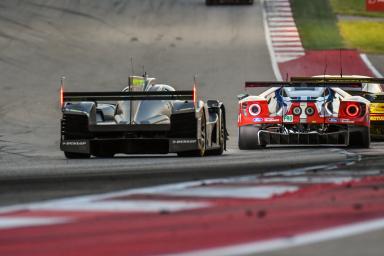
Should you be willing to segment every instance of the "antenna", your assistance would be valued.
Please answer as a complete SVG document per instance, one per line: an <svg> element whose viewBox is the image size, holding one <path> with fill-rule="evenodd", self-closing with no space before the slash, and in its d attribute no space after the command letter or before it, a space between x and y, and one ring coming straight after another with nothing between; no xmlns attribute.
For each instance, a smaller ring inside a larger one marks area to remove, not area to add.
<svg viewBox="0 0 384 256"><path fill-rule="evenodd" d="M339 54L340 68L340 76L342 79L343 75L343 71L342 62L342 58L341 47L339 50Z"/></svg>
<svg viewBox="0 0 384 256"><path fill-rule="evenodd" d="M326 95L325 80L327 69L327 57L325 54L325 65L323 75L323 103L324 101L323 108L324 111L323 116L323 122L322 126L324 129L325 123L325 118L326 120L325 116L326 112L325 109L326 101L325 99Z"/></svg>
<svg viewBox="0 0 384 256"><path fill-rule="evenodd" d="M323 75L324 79L326 74L327 74L327 70L328 66L327 56L325 56L325 63Z"/></svg>
<svg viewBox="0 0 384 256"><path fill-rule="evenodd" d="M130 59L131 63L131 67L132 75L134 75L134 67L133 58L131 57Z"/></svg>
<svg viewBox="0 0 384 256"><path fill-rule="evenodd" d="M144 78L146 75L145 68L143 64L142 66L142 71Z"/></svg>
<svg viewBox="0 0 384 256"><path fill-rule="evenodd" d="M286 82L288 82L289 75L287 71L286 76Z"/></svg>

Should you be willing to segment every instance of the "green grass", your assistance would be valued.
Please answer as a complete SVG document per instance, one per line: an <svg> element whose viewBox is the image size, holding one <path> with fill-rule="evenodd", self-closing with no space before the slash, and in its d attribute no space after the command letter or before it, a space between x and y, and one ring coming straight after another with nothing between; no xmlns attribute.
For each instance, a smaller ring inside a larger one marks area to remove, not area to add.
<svg viewBox="0 0 384 256"><path fill-rule="evenodd" d="M341 33L348 48L356 48L363 52L374 53L384 53L384 22L366 21L339 21L339 26Z"/></svg>
<svg viewBox="0 0 384 256"><path fill-rule="evenodd" d="M327 0L290 0L294 17L301 37L304 48L309 49L330 49L343 48L344 46L343 41L338 29L336 17L332 10L331 6Z"/></svg>
<svg viewBox="0 0 384 256"><path fill-rule="evenodd" d="M366 7L365 0L330 0L330 2L335 13L345 15L365 16L374 17L384 17L384 13L382 12L368 12L366 11Z"/></svg>

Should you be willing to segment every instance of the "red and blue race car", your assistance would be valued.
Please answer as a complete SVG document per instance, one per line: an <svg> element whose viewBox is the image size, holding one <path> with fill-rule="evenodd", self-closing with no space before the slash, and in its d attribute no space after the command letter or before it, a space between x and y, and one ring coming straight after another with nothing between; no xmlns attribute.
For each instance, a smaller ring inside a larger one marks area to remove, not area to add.
<svg viewBox="0 0 384 256"><path fill-rule="evenodd" d="M245 82L245 88L254 88L271 87L258 95L243 94L238 96L239 102L238 122L239 132L238 144L240 149L258 149L270 145L322 145L351 146L365 148L370 148L370 124L369 111L370 101L360 96L353 96L341 88L358 88L362 86L362 81L344 81L333 78L322 78L302 77L294 78L289 82Z"/></svg>

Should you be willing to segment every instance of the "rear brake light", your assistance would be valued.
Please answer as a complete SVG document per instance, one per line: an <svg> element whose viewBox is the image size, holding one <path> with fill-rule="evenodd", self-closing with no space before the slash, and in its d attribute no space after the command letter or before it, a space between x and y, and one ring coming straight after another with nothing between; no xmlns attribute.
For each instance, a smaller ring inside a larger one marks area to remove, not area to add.
<svg viewBox="0 0 384 256"><path fill-rule="evenodd" d="M60 82L60 107L63 108L64 106L64 82L65 78L66 77L62 76Z"/></svg>
<svg viewBox="0 0 384 256"><path fill-rule="evenodd" d="M63 98L64 90L62 85L60 88L60 107L63 108L64 104L64 96Z"/></svg>
<svg viewBox="0 0 384 256"><path fill-rule="evenodd" d="M341 102L340 107L339 116L343 118L355 118L363 115L364 113L364 106L366 105L356 102Z"/></svg>
<svg viewBox="0 0 384 256"><path fill-rule="evenodd" d="M250 114L250 115L254 116L258 116L261 112L261 108L259 104L253 103L255 104L250 105L248 109L248 110Z"/></svg>
<svg viewBox="0 0 384 256"><path fill-rule="evenodd" d="M355 117L359 115L360 111L360 107L356 104L349 104L351 105L347 105L346 110L346 114L351 117Z"/></svg>
<svg viewBox="0 0 384 256"><path fill-rule="evenodd" d="M250 116L254 117L255 116L260 116L264 117L265 116L269 116L269 110L267 101L266 100L264 101L248 101L240 103L239 108L240 106L240 114L244 116L245 117Z"/></svg>

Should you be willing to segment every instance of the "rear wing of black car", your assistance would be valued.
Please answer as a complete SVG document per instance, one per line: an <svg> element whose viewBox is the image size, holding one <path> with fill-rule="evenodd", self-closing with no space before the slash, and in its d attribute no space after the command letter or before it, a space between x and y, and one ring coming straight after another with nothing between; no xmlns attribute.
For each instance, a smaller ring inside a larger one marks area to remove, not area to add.
<svg viewBox="0 0 384 256"><path fill-rule="evenodd" d="M130 101L153 100L191 100L196 104L196 90L195 83L192 90L168 91L147 91L146 89L149 84L153 79L149 79L145 76L129 76L129 84L127 88L122 91L89 92L64 91L64 81L65 77L61 77L60 96L60 106L63 107L65 103L70 102L75 102L90 101L94 102L103 101Z"/></svg>
<svg viewBox="0 0 384 256"><path fill-rule="evenodd" d="M62 91L61 95L62 99L62 102L68 102L91 101L129 101L152 100L195 100L195 95L194 90L186 90L182 91L142 91L120 92L113 92L109 91L103 92L68 92Z"/></svg>

